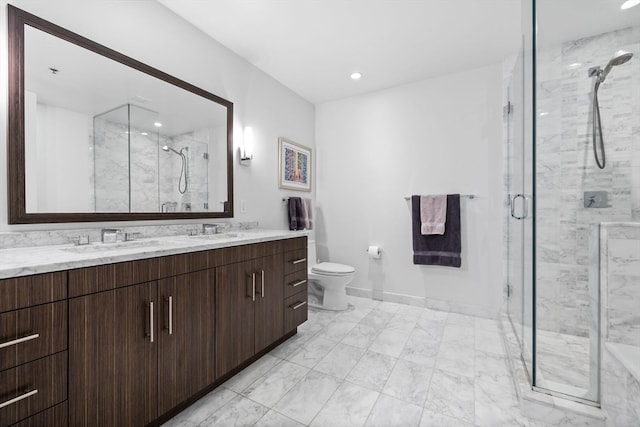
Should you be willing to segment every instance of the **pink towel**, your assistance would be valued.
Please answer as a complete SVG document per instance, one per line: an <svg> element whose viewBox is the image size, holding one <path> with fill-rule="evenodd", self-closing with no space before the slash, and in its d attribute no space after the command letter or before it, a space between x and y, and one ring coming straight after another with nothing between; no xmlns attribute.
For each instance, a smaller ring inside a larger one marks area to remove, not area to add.
<svg viewBox="0 0 640 427"><path fill-rule="evenodd" d="M421 230L421 235L443 235L445 231L445 227L447 208L447 195L429 195L425 196L420 196L420 208Z"/></svg>

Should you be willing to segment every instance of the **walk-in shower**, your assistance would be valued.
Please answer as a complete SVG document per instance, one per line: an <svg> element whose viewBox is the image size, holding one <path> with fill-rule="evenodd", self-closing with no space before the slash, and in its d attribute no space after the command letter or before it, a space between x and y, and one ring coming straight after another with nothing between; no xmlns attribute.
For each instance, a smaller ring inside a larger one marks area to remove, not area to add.
<svg viewBox="0 0 640 427"><path fill-rule="evenodd" d="M536 414L547 413L557 422L569 404L584 409L585 418L571 418L574 425L622 426L638 425L640 401L640 319L637 314L640 303L640 49L640 6L622 10L616 1L582 0L522 0L522 50L508 65L505 81L505 152L506 188L505 209L506 229L505 244L508 329L514 337L518 365L526 380L528 397L542 396L537 402L545 407Z"/></svg>
<svg viewBox="0 0 640 427"><path fill-rule="evenodd" d="M598 98L598 91L601 84L605 81L607 76L613 67L626 63L632 58L633 54L623 50L619 50L607 64L603 70L600 66L591 67L588 72L588 76L594 78L594 84L592 100L592 142L593 152L596 164L600 169L604 169L606 165L606 157L602 129L600 109Z"/></svg>
<svg viewBox="0 0 640 427"><path fill-rule="evenodd" d="M162 147L163 151L167 152L171 151L181 157L181 169L178 182L178 190L180 194L184 194L187 190L188 186L188 159L185 150L188 154L188 147L183 147L178 151L166 145Z"/></svg>

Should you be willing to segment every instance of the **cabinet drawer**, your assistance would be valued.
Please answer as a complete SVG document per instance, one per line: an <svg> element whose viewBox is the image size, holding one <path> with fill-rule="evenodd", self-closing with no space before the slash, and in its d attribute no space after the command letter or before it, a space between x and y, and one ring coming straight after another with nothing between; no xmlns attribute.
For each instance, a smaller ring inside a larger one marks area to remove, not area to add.
<svg viewBox="0 0 640 427"><path fill-rule="evenodd" d="M62 402L67 399L67 351L59 353L14 368L0 372L0 404L16 400L0 409L0 425L4 426L12 424Z"/></svg>
<svg viewBox="0 0 640 427"><path fill-rule="evenodd" d="M303 323L307 320L307 294L306 290L304 292L300 292L290 297L285 299L285 334L291 332L297 328L297 326Z"/></svg>
<svg viewBox="0 0 640 427"><path fill-rule="evenodd" d="M12 427L31 427L54 426L68 426L68 402L66 401L59 404L26 419L25 419L18 423L13 425Z"/></svg>
<svg viewBox="0 0 640 427"><path fill-rule="evenodd" d="M112 264L77 269L69 271L69 297L75 297L131 285L136 284L143 283L157 279L159 275L159 258L152 258Z"/></svg>
<svg viewBox="0 0 640 427"><path fill-rule="evenodd" d="M307 249L307 236L295 237L297 238L285 239L283 241L283 251L289 251L301 249Z"/></svg>
<svg viewBox="0 0 640 427"><path fill-rule="evenodd" d="M55 353L65 350L67 346L67 301L58 302L0 314L0 354L0 371Z"/></svg>
<svg viewBox="0 0 640 427"><path fill-rule="evenodd" d="M294 273L285 276L284 283L284 294L285 298L289 297L295 294L304 292L306 293L308 288L307 279L307 270L301 270Z"/></svg>
<svg viewBox="0 0 640 427"><path fill-rule="evenodd" d="M289 251L284 254L284 274L287 275L299 271L307 271L307 249L305 248L293 251Z"/></svg>
<svg viewBox="0 0 640 427"><path fill-rule="evenodd" d="M67 298L67 271L57 272L0 280L0 312L15 310L35 305L58 301Z"/></svg>

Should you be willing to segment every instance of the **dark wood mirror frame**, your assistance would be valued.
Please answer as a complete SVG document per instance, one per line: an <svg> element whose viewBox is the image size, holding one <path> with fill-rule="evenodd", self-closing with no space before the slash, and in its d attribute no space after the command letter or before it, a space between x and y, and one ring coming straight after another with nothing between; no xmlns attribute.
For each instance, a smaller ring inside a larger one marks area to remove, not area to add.
<svg viewBox="0 0 640 427"><path fill-rule="evenodd" d="M8 182L8 223L13 224L125 221L218 218L233 218L233 103L152 67L15 7L8 5L8 71L9 83L8 87L7 160ZM224 212L187 212L103 213L26 213L25 177L24 53L25 41L24 33L25 25L27 25L84 48L185 90L219 104L227 109L227 202Z"/></svg>

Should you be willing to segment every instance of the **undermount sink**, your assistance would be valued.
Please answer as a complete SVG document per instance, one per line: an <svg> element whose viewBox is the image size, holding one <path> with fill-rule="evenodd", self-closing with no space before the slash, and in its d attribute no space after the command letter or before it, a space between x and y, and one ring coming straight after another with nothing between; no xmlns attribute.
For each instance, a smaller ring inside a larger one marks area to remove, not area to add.
<svg viewBox="0 0 640 427"><path fill-rule="evenodd" d="M94 243L87 245L83 245L61 248L62 251L77 253L88 253L103 252L127 249L157 246L160 242L156 240L140 240L138 241L132 241L113 243Z"/></svg>

